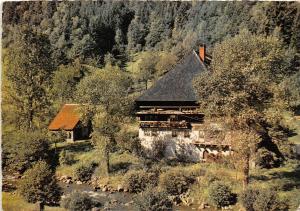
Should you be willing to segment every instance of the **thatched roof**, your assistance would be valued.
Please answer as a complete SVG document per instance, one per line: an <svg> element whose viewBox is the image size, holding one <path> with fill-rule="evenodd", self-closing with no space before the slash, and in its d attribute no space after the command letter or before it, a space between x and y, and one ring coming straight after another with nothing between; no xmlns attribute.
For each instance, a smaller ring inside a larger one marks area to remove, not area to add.
<svg viewBox="0 0 300 211"><path fill-rule="evenodd" d="M186 102L190 101L194 102L197 101L196 95L193 87L192 82L195 76L205 70L205 66L195 51L190 52L185 58L172 69L159 79L152 87L147 90L136 100L137 102L148 101L169 101Z"/></svg>

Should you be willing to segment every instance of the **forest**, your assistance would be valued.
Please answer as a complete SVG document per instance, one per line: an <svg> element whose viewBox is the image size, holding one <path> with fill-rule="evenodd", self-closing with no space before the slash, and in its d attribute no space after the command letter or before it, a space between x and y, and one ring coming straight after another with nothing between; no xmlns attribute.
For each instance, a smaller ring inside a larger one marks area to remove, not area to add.
<svg viewBox="0 0 300 211"><path fill-rule="evenodd" d="M224 2L190 1L102 1L16 1L3 3L2 31L2 168L4 177L17 178L17 182L8 182L8 189L2 199L7 210L20 209L15 205L8 204L8 200L22 200L10 194L16 190L30 211L32 203L39 203L42 211L47 204L46 210L90 210L94 207L107 207L92 200L86 195L74 191L67 200L60 202L63 191L56 179L69 174L79 182L90 183L94 177L96 185L118 189L120 182L133 196L133 203L137 210L170 210L174 204L195 204L207 207L253 210L294 210L300 203L299 159L295 154L294 144L300 144L300 47L300 2ZM204 44L212 60L209 71L195 79L194 86L199 96L200 107L210 121L226 122L234 133L237 154L241 163L233 162L236 158L221 160L213 164L193 164L180 161L175 164L169 161L144 158L137 134L137 125L134 100L150 87L161 77L193 50L198 51ZM48 125L65 103L85 104L82 114L85 124L91 121L94 127L91 139L69 145L64 142L64 135L48 133ZM258 159L259 169L249 170L249 160ZM286 201L287 197L296 196L293 201ZM203 176L202 169L208 173ZM262 185L265 189L257 189ZM176 179L176 184L170 184Z"/></svg>

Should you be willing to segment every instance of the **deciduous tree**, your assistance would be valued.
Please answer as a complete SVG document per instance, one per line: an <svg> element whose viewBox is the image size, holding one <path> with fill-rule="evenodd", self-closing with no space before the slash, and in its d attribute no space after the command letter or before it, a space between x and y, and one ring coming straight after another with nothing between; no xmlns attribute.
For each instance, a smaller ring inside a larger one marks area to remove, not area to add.
<svg viewBox="0 0 300 211"><path fill-rule="evenodd" d="M38 161L33 167L33 168L26 171L24 177L21 181L19 187L20 194L25 198L27 202L32 203L40 203L40 211L44 210L44 205L51 205L56 204L59 202L61 194L62 193L59 187L55 178L55 175L53 171L47 163L43 161Z"/></svg>

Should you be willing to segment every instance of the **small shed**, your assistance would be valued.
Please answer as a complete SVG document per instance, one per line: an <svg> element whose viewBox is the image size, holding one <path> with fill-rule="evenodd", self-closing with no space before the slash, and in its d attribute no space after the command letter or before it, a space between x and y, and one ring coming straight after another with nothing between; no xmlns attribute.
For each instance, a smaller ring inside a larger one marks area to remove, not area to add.
<svg viewBox="0 0 300 211"><path fill-rule="evenodd" d="M60 110L59 112L52 121L48 128L50 132L51 131L54 132L63 131L65 132L67 137L66 140L72 142L76 140L82 140L87 139L90 137L91 129L91 124L86 125L88 126L83 125L81 120L80 119L80 112L79 114L80 105L76 104L65 104Z"/></svg>

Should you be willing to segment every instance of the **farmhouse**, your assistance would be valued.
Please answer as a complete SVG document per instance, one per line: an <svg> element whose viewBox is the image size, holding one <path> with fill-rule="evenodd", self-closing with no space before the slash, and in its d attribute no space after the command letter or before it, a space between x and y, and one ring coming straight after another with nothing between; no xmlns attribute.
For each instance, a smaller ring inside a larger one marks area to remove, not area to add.
<svg viewBox="0 0 300 211"><path fill-rule="evenodd" d="M90 135L91 130L91 126L90 125L86 126L83 125L80 119L80 116L79 111L80 105L76 104L65 104L61 109L57 115L55 117L49 126L48 129L53 132L63 131L66 135L66 140L72 142L76 140L88 139Z"/></svg>
<svg viewBox="0 0 300 211"><path fill-rule="evenodd" d="M204 47L200 47L198 55L194 50L184 57L173 69L169 71L163 76L150 88L143 93L136 101L138 110L136 114L139 119L139 137L142 143L142 146L151 151L157 141L162 141L165 145L165 156L172 158L181 157L183 156L191 160L195 161L206 160L208 153L213 155L220 154L226 155L230 153L230 145L226 137L217 137L206 131L206 127L215 128L215 131L221 130L218 125L210 124L204 121L204 114L200 112L198 108L197 97L193 88L193 79L199 74L206 70L208 63Z"/></svg>

